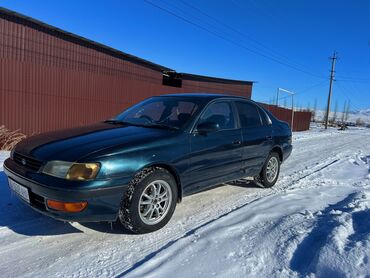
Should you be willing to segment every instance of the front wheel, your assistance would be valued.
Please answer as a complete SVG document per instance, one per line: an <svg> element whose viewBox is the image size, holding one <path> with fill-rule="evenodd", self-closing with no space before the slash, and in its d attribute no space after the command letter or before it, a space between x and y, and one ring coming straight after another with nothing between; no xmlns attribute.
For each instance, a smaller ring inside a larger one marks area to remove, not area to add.
<svg viewBox="0 0 370 278"><path fill-rule="evenodd" d="M172 216L176 206L177 198L177 185L175 180L171 174L165 169L157 167L153 167L145 169L136 175L130 184L126 194L121 203L119 214L119 218L124 227L136 233L146 233L155 231L166 225Z"/></svg>
<svg viewBox="0 0 370 278"><path fill-rule="evenodd" d="M272 187L276 182L278 178L280 170L280 159L278 153L274 152L271 152L268 157L266 161L258 178L259 182L264 186L262 187L268 188Z"/></svg>

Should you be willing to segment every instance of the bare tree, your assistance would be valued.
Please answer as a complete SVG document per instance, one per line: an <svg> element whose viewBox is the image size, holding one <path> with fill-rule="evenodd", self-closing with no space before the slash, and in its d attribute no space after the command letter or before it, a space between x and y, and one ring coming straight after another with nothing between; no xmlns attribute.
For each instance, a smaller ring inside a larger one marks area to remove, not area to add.
<svg viewBox="0 0 370 278"><path fill-rule="evenodd" d="M338 103L336 100L335 105L335 106L333 114L332 122L335 123L336 121L338 107Z"/></svg>
<svg viewBox="0 0 370 278"><path fill-rule="evenodd" d="M345 114L345 121L348 121L349 112L350 108L350 100L348 100L348 101Z"/></svg>
<svg viewBox="0 0 370 278"><path fill-rule="evenodd" d="M317 104L317 98L315 98L314 103L312 114L312 119L311 119L314 123L316 119L315 116L316 118Z"/></svg>
<svg viewBox="0 0 370 278"><path fill-rule="evenodd" d="M356 122L356 126L362 127L363 125L364 127L364 122L361 118L357 118Z"/></svg>
<svg viewBox="0 0 370 278"><path fill-rule="evenodd" d="M344 104L344 107L343 108L341 122L343 123L345 120L346 108L347 102L345 100Z"/></svg>

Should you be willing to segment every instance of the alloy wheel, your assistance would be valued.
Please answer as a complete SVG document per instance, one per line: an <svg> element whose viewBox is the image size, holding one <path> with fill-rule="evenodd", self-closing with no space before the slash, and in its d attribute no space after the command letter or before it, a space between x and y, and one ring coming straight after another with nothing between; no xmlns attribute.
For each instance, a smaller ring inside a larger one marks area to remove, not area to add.
<svg viewBox="0 0 370 278"><path fill-rule="evenodd" d="M269 160L267 164L266 171L266 177L268 182L271 183L276 179L278 173L279 163L277 158L273 156L269 159Z"/></svg>
<svg viewBox="0 0 370 278"><path fill-rule="evenodd" d="M150 183L143 191L140 197L139 204L139 214L141 219L145 224L149 225L153 225L158 223L165 217L169 210L171 205L172 199L172 191L170 185L165 181L161 180L157 180Z"/></svg>

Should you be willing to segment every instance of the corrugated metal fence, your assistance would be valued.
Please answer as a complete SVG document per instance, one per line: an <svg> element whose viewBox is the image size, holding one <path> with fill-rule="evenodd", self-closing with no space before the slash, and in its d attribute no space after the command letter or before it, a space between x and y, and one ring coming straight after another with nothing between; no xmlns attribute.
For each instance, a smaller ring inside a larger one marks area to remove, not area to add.
<svg viewBox="0 0 370 278"><path fill-rule="evenodd" d="M252 82L247 82L220 80L212 83L212 78L198 78L191 75L184 76L181 88L162 85L163 78L162 71L169 69L98 44L65 32L56 28L8 11L0 8L0 125L4 125L11 130L19 130L28 135L63 128L88 124L109 118L117 114L125 108L137 102L150 96L170 93L191 92L206 92L231 94L251 98ZM309 119L298 111L294 126L295 130L303 130L308 128ZM280 113L280 108L276 110L269 108L280 119L289 121L289 112Z"/></svg>
<svg viewBox="0 0 370 278"><path fill-rule="evenodd" d="M310 125L311 116L311 112L303 111L294 111L293 127L293 131L301 131L308 130ZM259 104L261 105L268 110L279 119L285 121L291 125L292 111L291 109L284 108L276 106L277 105L272 105L261 103Z"/></svg>
<svg viewBox="0 0 370 278"><path fill-rule="evenodd" d="M4 124L10 130L19 130L28 135L67 127L83 125L110 118L129 106L150 96L170 93L189 92L203 92L228 93L250 97L252 85L225 84L184 80L181 88L162 85L162 73L161 68L153 69L150 63L139 63L130 61L104 53L86 45L79 41L73 42L50 34L32 25L25 24L24 20L17 22L0 17L0 125Z"/></svg>

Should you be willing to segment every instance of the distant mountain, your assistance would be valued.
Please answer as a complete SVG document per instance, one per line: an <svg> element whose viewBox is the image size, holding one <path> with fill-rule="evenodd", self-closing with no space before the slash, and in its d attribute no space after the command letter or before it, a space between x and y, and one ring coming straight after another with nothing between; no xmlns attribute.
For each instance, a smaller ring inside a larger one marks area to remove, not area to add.
<svg viewBox="0 0 370 278"><path fill-rule="evenodd" d="M350 112L354 115L359 115L360 117L362 116L366 116L370 117L370 107L369 109L359 110L361 111Z"/></svg>
<svg viewBox="0 0 370 278"><path fill-rule="evenodd" d="M356 120L360 118L363 121L368 124L370 124L370 107L369 109L365 109L357 111L350 111L348 115L348 120L346 121L352 122L356 122ZM315 119L318 120L323 120L323 119L325 115L325 111L321 110L317 110L316 113ZM342 118L342 114L341 112L337 112L336 120L341 120ZM330 111L329 118L332 119L334 113Z"/></svg>

